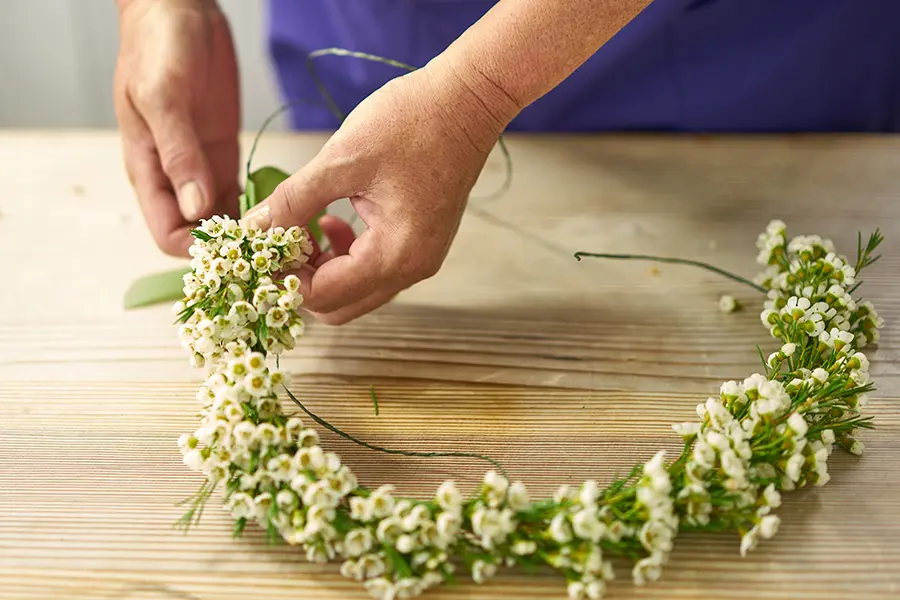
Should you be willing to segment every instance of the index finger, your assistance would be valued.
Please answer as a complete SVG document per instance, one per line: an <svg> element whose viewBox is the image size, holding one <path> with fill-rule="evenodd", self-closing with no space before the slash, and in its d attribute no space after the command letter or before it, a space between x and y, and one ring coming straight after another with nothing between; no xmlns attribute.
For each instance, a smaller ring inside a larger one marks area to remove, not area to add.
<svg viewBox="0 0 900 600"><path fill-rule="evenodd" d="M151 150L129 144L125 150L125 158L126 168L132 181L144 219L156 243L163 252L176 256L189 256L188 249L194 242L190 232L192 225L187 222L182 215L169 179L163 171L158 155Z"/></svg>

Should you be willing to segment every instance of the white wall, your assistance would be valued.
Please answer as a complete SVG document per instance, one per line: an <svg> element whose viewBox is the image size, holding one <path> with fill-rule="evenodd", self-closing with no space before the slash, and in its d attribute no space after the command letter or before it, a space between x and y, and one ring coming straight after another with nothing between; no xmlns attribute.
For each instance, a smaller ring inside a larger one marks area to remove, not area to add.
<svg viewBox="0 0 900 600"><path fill-rule="evenodd" d="M111 91L118 40L116 9L113 0L0 0L0 127L33 128L77 127L116 127ZM243 129L254 130L281 103L265 47L266 0L219 0L220 6L229 17L236 45L241 72ZM284 120L272 124L273 129L283 129Z"/></svg>

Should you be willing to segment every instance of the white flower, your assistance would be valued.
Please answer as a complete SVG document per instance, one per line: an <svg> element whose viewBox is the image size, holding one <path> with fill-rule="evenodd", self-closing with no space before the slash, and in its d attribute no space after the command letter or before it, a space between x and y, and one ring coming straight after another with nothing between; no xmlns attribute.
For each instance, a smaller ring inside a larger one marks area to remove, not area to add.
<svg viewBox="0 0 900 600"><path fill-rule="evenodd" d="M385 578L378 578L365 581L364 586L371 596L379 600L395 600L397 591L393 583Z"/></svg>
<svg viewBox="0 0 900 600"><path fill-rule="evenodd" d="M725 381L720 387L720 394L724 400L734 400L743 394L743 390L741 384L736 381Z"/></svg>
<svg viewBox="0 0 900 600"><path fill-rule="evenodd" d="M349 501L351 518L356 521L363 522L367 522L373 520L372 504L365 498L354 496Z"/></svg>
<svg viewBox="0 0 900 600"><path fill-rule="evenodd" d="M285 277L284 282L285 287L288 291L293 293L297 293L300 287L301 281L296 275L290 274Z"/></svg>
<svg viewBox="0 0 900 600"><path fill-rule="evenodd" d="M605 582L601 580L594 580L587 584L586 590L587 596L590 600L599 600L602 598L605 591Z"/></svg>
<svg viewBox="0 0 900 600"><path fill-rule="evenodd" d="M198 441L196 437L186 433L183 433L178 439L177 445L182 451L186 451L187 449L191 449L196 447Z"/></svg>
<svg viewBox="0 0 900 600"><path fill-rule="evenodd" d="M787 357L791 357L795 353L796 349L796 345L793 343L785 343L781 349L781 353Z"/></svg>
<svg viewBox="0 0 900 600"><path fill-rule="evenodd" d="M257 438L257 434L256 427L250 421L241 421L235 425L232 431L233 438L238 446L239 447L249 448Z"/></svg>
<svg viewBox="0 0 900 600"><path fill-rule="evenodd" d="M339 571L342 576L348 579L359 581L363 581L364 575L361 563L359 561L351 560L347 560L342 563Z"/></svg>
<svg viewBox="0 0 900 600"><path fill-rule="evenodd" d="M730 442L726 436L717 431L708 431L705 436L706 443L716 450L723 451L731 448Z"/></svg>
<svg viewBox="0 0 900 600"><path fill-rule="evenodd" d="M598 519L595 511L588 509L582 509L575 514L572 519L572 526L574 534L579 538L595 542L599 542L605 532L605 527Z"/></svg>
<svg viewBox="0 0 900 600"><path fill-rule="evenodd" d="M798 437L804 437L808 430L808 426L802 415L798 413L792 413L787 422L791 430L795 432Z"/></svg>
<svg viewBox="0 0 900 600"><path fill-rule="evenodd" d="M341 499L336 491L331 488L327 480L322 480L314 483L307 487L303 494L303 501L305 505L311 506L336 507Z"/></svg>
<svg viewBox="0 0 900 600"><path fill-rule="evenodd" d="M730 295L724 295L719 298L718 306L719 310L724 313L730 313L735 311L738 307L738 303L734 297Z"/></svg>
<svg viewBox="0 0 900 600"><path fill-rule="evenodd" d="M855 352L849 356L848 365L852 368L858 369L863 372L868 372L870 365L869 361L867 357L864 353L860 352Z"/></svg>
<svg viewBox="0 0 900 600"><path fill-rule="evenodd" d="M398 537L403 534L402 524L399 518L391 516L381 520L378 525L376 531L376 536L381 543L393 544Z"/></svg>
<svg viewBox="0 0 900 600"><path fill-rule="evenodd" d="M549 532L552 539L559 544L568 544L572 539L572 532L565 514L559 512L551 521Z"/></svg>
<svg viewBox="0 0 900 600"><path fill-rule="evenodd" d="M264 249L253 254L250 261L253 268L254 269L259 272L265 272L269 270L271 266L271 260L269 252Z"/></svg>
<svg viewBox="0 0 900 600"><path fill-rule="evenodd" d="M377 554L367 554L359 559L358 563L365 578L372 578L381 576L385 571L385 565L383 559Z"/></svg>
<svg viewBox="0 0 900 600"><path fill-rule="evenodd" d="M582 485L579 494L579 502L584 507L590 507L596 504L601 496L601 492L596 481L594 480L586 480Z"/></svg>
<svg viewBox="0 0 900 600"><path fill-rule="evenodd" d="M740 547L740 554L743 558L749 552L756 548L759 539L760 531L759 525L754 525L749 531L742 536Z"/></svg>
<svg viewBox="0 0 900 600"><path fill-rule="evenodd" d="M514 543L512 547L513 553L522 556L526 556L534 554L537 550L537 546L536 542L529 540L521 540Z"/></svg>
<svg viewBox="0 0 900 600"><path fill-rule="evenodd" d="M298 445L302 448L312 448L317 446L319 441L318 435L316 431L312 429L303 429L300 433L297 439Z"/></svg>
<svg viewBox="0 0 900 600"><path fill-rule="evenodd" d="M249 494L242 492L234 492L229 498L226 507L231 513L235 519L247 518L251 516L255 509L253 499Z"/></svg>
<svg viewBox="0 0 900 600"><path fill-rule="evenodd" d="M642 586L648 581L657 581L661 575L662 556L657 553L655 553L638 561L632 570L632 574L635 585Z"/></svg>
<svg viewBox="0 0 900 600"><path fill-rule="evenodd" d="M281 508L285 510L292 510L297 504L298 500L296 494L289 490L282 489L276 496L276 504Z"/></svg>
<svg viewBox="0 0 900 600"><path fill-rule="evenodd" d="M477 560L473 565L472 570L472 577L474 582L481 585L486 580L492 577L496 574L497 568L495 564L485 562L481 560Z"/></svg>
<svg viewBox="0 0 900 600"><path fill-rule="evenodd" d="M784 472L791 481L796 483L800 478L801 470L805 463L805 459L802 454L797 453L792 455L788 461Z"/></svg>
<svg viewBox="0 0 900 600"><path fill-rule="evenodd" d="M723 471L732 478L739 479L743 479L746 473L746 470L744 465L733 450L729 449L721 453L720 458Z"/></svg>
<svg viewBox="0 0 900 600"><path fill-rule="evenodd" d="M522 511L527 510L530 506L530 500L529 495L525 486L522 482L515 482L509 487L507 501L508 506L515 511Z"/></svg>
<svg viewBox="0 0 900 600"><path fill-rule="evenodd" d="M455 485L453 481L445 481L438 489L435 496L437 504L442 510L450 512L460 512L463 503L463 499L461 494Z"/></svg>
<svg viewBox="0 0 900 600"><path fill-rule="evenodd" d="M407 534L399 536L395 543L395 546L398 552L402 554L409 554L413 552L418 545L414 537Z"/></svg>
<svg viewBox="0 0 900 600"><path fill-rule="evenodd" d="M563 502L563 501L571 499L571 489L569 485L561 485L555 492L553 496L553 500L558 504Z"/></svg>
<svg viewBox="0 0 900 600"><path fill-rule="evenodd" d="M292 457L286 454L282 454L269 460L266 466L270 476L277 481L288 481L296 475L292 461Z"/></svg>
<svg viewBox="0 0 900 600"><path fill-rule="evenodd" d="M252 396L259 397L266 395L269 391L265 375L260 373L250 373L245 378L243 382L244 387Z"/></svg>
<svg viewBox="0 0 900 600"><path fill-rule="evenodd" d="M304 335L305 331L305 323L301 320L297 320L290 325L288 329L289 333L293 339L298 340Z"/></svg>
<svg viewBox="0 0 900 600"><path fill-rule="evenodd" d="M257 428L258 439L262 444L271 446L276 444L280 436L279 430L273 425L269 423L261 423Z"/></svg>
<svg viewBox="0 0 900 600"><path fill-rule="evenodd" d="M307 521L305 526L305 530L308 535L313 535L325 532L329 527L329 523L334 520L336 514L334 508L323 505L314 505L309 508L307 512Z"/></svg>
<svg viewBox="0 0 900 600"><path fill-rule="evenodd" d="M311 470L315 472L322 470L325 466L325 457L321 447L315 446L311 447L302 447L295 453L294 462L298 471L302 471Z"/></svg>
<svg viewBox="0 0 900 600"><path fill-rule="evenodd" d="M673 545L673 534L670 528L658 522L648 521L641 528L639 532L639 539L644 547L651 552L671 552Z"/></svg>
<svg viewBox="0 0 900 600"><path fill-rule="evenodd" d="M708 398L705 404L699 405L697 410L698 414L701 418L709 418L711 424L718 429L724 429L729 422L733 420L733 416L722 403L721 399L715 398Z"/></svg>
<svg viewBox="0 0 900 600"><path fill-rule="evenodd" d="M816 380L817 382L821 383L825 383L829 377L829 373L823 368L819 367L812 371L812 378Z"/></svg>
<svg viewBox="0 0 900 600"><path fill-rule="evenodd" d="M759 532L763 539L770 539L776 535L779 527L780 521L779 517L770 514L763 517L762 518L759 523Z"/></svg>
<svg viewBox="0 0 900 600"><path fill-rule="evenodd" d="M436 524L438 533L448 544L456 536L459 530L461 523L460 517L454 512L443 512L437 517Z"/></svg>
<svg viewBox="0 0 900 600"><path fill-rule="evenodd" d="M570 600L583 600L587 597L586 592L585 586L582 582L578 581L573 581L568 584L567 589L568 596Z"/></svg>
<svg viewBox="0 0 900 600"><path fill-rule="evenodd" d="M781 496L774 486L775 485L769 484L765 489L763 493L763 497L766 505L772 508L778 508L781 504Z"/></svg>
<svg viewBox="0 0 900 600"><path fill-rule="evenodd" d="M506 528L503 521L501 513L494 509L485 508L483 506L476 509L472 516L472 529L475 534L480 537L482 546L488 549L493 547L496 542L501 541L504 537Z"/></svg>
<svg viewBox="0 0 900 600"><path fill-rule="evenodd" d="M263 521L267 520L272 505L273 499L271 493L265 492L255 496L253 499L255 506L255 516L258 520Z"/></svg>
<svg viewBox="0 0 900 600"><path fill-rule="evenodd" d="M397 597L399 599L405 599L412 598L421 594L424 590L424 584L422 580L417 578L407 578L399 581L395 584Z"/></svg>
<svg viewBox="0 0 900 600"><path fill-rule="evenodd" d="M673 424L672 427L673 431L686 439L697 435L700 431L701 427L699 423L691 422L685 422L687 423Z"/></svg>
<svg viewBox="0 0 900 600"><path fill-rule="evenodd" d="M862 441L854 440L849 449L850 452L855 455L860 456L864 453L865 447Z"/></svg>
<svg viewBox="0 0 900 600"><path fill-rule="evenodd" d="M503 501L509 486L508 480L493 470L486 473L484 479L484 492L489 505L496 507L500 505Z"/></svg>
<svg viewBox="0 0 900 600"><path fill-rule="evenodd" d="M379 519L384 518L392 514L394 506L394 499L391 493L393 490L393 486L383 485L376 490L370 495L369 500L371 504L371 511L373 516Z"/></svg>
<svg viewBox="0 0 900 600"><path fill-rule="evenodd" d="M190 469L196 471L201 471L205 460L200 449L195 448L195 449L188 451L183 457L184 464Z"/></svg>
<svg viewBox="0 0 900 600"><path fill-rule="evenodd" d="M430 516L428 508L423 505L415 505L403 519L403 527L408 533L418 529L428 520Z"/></svg>
<svg viewBox="0 0 900 600"><path fill-rule="evenodd" d="M277 306L270 309L266 315L266 324L269 328L278 329L282 327L288 320L288 313L282 308Z"/></svg>

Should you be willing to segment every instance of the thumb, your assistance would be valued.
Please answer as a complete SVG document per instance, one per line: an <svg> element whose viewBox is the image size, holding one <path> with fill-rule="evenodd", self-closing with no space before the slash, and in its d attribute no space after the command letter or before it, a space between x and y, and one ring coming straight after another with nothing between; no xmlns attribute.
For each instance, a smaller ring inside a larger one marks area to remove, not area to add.
<svg viewBox="0 0 900 600"><path fill-rule="evenodd" d="M182 215L187 221L194 221L204 216L211 210L215 196L210 168L195 130L192 118L187 107L180 107L169 104L164 109L156 111L146 116L147 122L153 136L163 170L169 179L175 192Z"/></svg>
<svg viewBox="0 0 900 600"><path fill-rule="evenodd" d="M249 211L244 217L244 222L251 227L266 229L275 226L289 227L295 225L306 226L316 215L338 199L352 195L348 190L348 179L341 168L332 166L320 159L315 159L300 170L277 186L269 197Z"/></svg>

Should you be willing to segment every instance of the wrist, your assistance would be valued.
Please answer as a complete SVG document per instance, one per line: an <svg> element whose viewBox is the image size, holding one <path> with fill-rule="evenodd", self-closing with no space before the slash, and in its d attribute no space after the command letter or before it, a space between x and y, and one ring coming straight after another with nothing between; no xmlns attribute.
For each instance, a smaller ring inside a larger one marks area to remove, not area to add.
<svg viewBox="0 0 900 600"><path fill-rule="evenodd" d="M521 110L522 106L497 83L485 75L484 71L470 65L456 65L451 61L438 56L421 69L431 81L436 96L435 101L443 110L453 124L463 130L465 134L480 150L489 151L503 131Z"/></svg>

